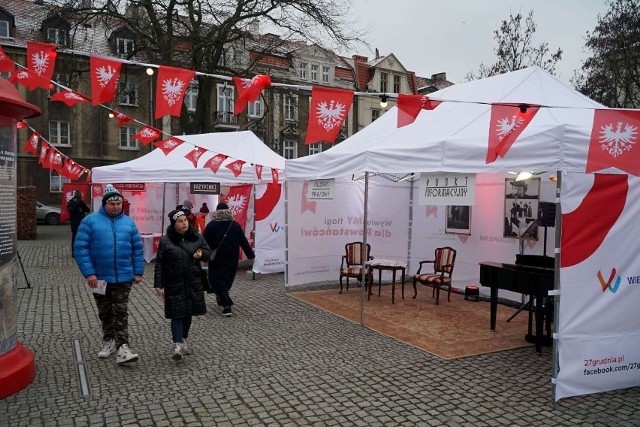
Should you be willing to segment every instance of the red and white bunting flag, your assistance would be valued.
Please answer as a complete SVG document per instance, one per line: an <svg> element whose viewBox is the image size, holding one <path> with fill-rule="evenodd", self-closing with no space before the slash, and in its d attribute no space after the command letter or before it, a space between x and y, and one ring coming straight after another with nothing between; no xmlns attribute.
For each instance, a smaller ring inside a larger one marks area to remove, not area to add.
<svg viewBox="0 0 640 427"><path fill-rule="evenodd" d="M130 117L120 112L113 110L114 118L118 120L117 126L120 128L125 124L131 122L133 122L133 118Z"/></svg>
<svg viewBox="0 0 640 427"><path fill-rule="evenodd" d="M332 144L337 136L343 123L347 117L353 100L353 91L320 87L313 87L309 116L309 121L305 143L308 144L324 141L328 142Z"/></svg>
<svg viewBox="0 0 640 427"><path fill-rule="evenodd" d="M256 176L259 181L263 180L262 179L262 172L263 166L258 164L255 165Z"/></svg>
<svg viewBox="0 0 640 427"><path fill-rule="evenodd" d="M155 118L158 119L168 115L180 117L184 95L195 75L195 71L167 66L160 66L158 71L156 95L156 107Z"/></svg>
<svg viewBox="0 0 640 427"><path fill-rule="evenodd" d="M397 120L397 127L399 128L413 123L421 110L432 110L438 106L442 101L431 101L428 96L418 95L399 94L397 104L398 109Z"/></svg>
<svg viewBox="0 0 640 427"><path fill-rule="evenodd" d="M19 84L29 89L29 90L33 90L37 88L35 84L35 80L31 78L30 72L26 69L21 69L12 73L9 79L10 82Z"/></svg>
<svg viewBox="0 0 640 427"><path fill-rule="evenodd" d="M92 184L92 197L101 197L104 193L102 184Z"/></svg>
<svg viewBox="0 0 640 427"><path fill-rule="evenodd" d="M19 130L27 128L29 126L25 123L27 122L21 121L21 120L16 122L16 128Z"/></svg>
<svg viewBox="0 0 640 427"><path fill-rule="evenodd" d="M279 183L279 173L277 169L273 169L272 167L271 171L272 177L272 182L275 184Z"/></svg>
<svg viewBox="0 0 640 427"><path fill-rule="evenodd" d="M38 163L44 167L45 167L45 162L46 162L48 158L50 145L45 141L44 140L40 146L39 159Z"/></svg>
<svg viewBox="0 0 640 427"><path fill-rule="evenodd" d="M227 204L232 212L234 220L236 220L241 226L244 229L246 225L248 208L252 187L252 185L240 185L231 187L226 196L221 199Z"/></svg>
<svg viewBox="0 0 640 427"><path fill-rule="evenodd" d="M232 172L236 178L237 177L242 173L242 169L243 165L247 162L238 159L224 166L227 168L232 171Z"/></svg>
<svg viewBox="0 0 640 427"><path fill-rule="evenodd" d="M49 147L47 158L44 161L42 167L50 169L54 169L54 165L56 164L55 158L61 154L53 147Z"/></svg>
<svg viewBox="0 0 640 427"><path fill-rule="evenodd" d="M78 103L85 103L91 101L87 97L75 91L71 90L63 90L56 93L50 97L50 101L56 101L65 103L67 106L71 107Z"/></svg>
<svg viewBox="0 0 640 427"><path fill-rule="evenodd" d="M50 89L51 80L54 70L56 58L56 53L57 45L30 41L27 41L27 63L30 76L34 88Z"/></svg>
<svg viewBox="0 0 640 427"><path fill-rule="evenodd" d="M199 160L199 159L206 151L206 150L196 147L184 156L186 158L191 161L195 169L196 167L197 169L197 164Z"/></svg>
<svg viewBox="0 0 640 427"><path fill-rule="evenodd" d="M611 110L595 110L587 160L586 171L588 173L610 168L615 168L636 176L640 176L640 134L640 111L609 109Z"/></svg>
<svg viewBox="0 0 640 427"><path fill-rule="evenodd" d="M0 72L7 72L12 73L15 69L15 63L11 59L5 52L2 47L1 45L0 47Z"/></svg>
<svg viewBox="0 0 640 427"><path fill-rule="evenodd" d="M94 106L103 103L107 103L113 101L117 91L119 78L121 72L122 62L114 59L95 56L90 56L91 92L92 103Z"/></svg>
<svg viewBox="0 0 640 427"><path fill-rule="evenodd" d="M526 111L521 111L521 107L517 105L505 105L495 104L491 106L491 114L488 139L488 146L486 160L487 164L496 161L498 157L504 157L510 148L538 112L540 106L532 105L526 107Z"/></svg>
<svg viewBox="0 0 640 427"><path fill-rule="evenodd" d="M222 164L222 163L229 157L223 154L216 154L204 163L203 168L208 168L212 170L214 174L218 172L219 168Z"/></svg>
<svg viewBox="0 0 640 427"><path fill-rule="evenodd" d="M39 134L35 131L29 138L26 142L23 148L24 151L31 154L36 155L38 154Z"/></svg>
<svg viewBox="0 0 640 427"><path fill-rule="evenodd" d="M82 175L85 171L85 168L71 160L72 159L67 159L64 170L66 171L68 177L72 180L78 180Z"/></svg>
<svg viewBox="0 0 640 427"><path fill-rule="evenodd" d="M261 75L259 74L250 79L246 79L237 77L233 78L234 83L238 96L234 106L234 114L239 114L244 110L248 103L257 101L264 88L271 87L271 80L269 75Z"/></svg>
<svg viewBox="0 0 640 427"><path fill-rule="evenodd" d="M143 145L147 145L161 136L161 131L156 128L150 126L146 126L132 136L132 139L137 139Z"/></svg>
<svg viewBox="0 0 640 427"><path fill-rule="evenodd" d="M57 152L51 157L51 161L50 168L58 172L63 168L66 161L67 157L59 152Z"/></svg>
<svg viewBox="0 0 640 427"><path fill-rule="evenodd" d="M179 146L185 142L177 137L172 136L170 138L160 141L154 143L154 147L155 146L161 150L166 156L172 151Z"/></svg>
<svg viewBox="0 0 640 427"><path fill-rule="evenodd" d="M86 174L85 181L85 182L90 183L91 181L91 177L92 175L91 170L87 169L84 169L83 172L84 173ZM81 173L78 177L78 180L82 175Z"/></svg>

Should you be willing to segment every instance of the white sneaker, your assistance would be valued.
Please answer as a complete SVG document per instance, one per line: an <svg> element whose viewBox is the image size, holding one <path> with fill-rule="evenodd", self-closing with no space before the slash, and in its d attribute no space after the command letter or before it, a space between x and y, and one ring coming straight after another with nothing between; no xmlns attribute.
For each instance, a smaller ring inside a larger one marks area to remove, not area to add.
<svg viewBox="0 0 640 427"><path fill-rule="evenodd" d="M172 359L177 361L183 359L182 347L181 343L175 343L175 346L174 351L172 357Z"/></svg>
<svg viewBox="0 0 640 427"><path fill-rule="evenodd" d="M117 352L117 361L116 359L117 364L121 364L133 362L138 361L139 357L138 354L133 353L127 344L122 344Z"/></svg>
<svg viewBox="0 0 640 427"><path fill-rule="evenodd" d="M116 345L115 340L108 340L110 341L105 341L104 340L102 349L98 352L98 357L101 358L106 358L108 357L116 351Z"/></svg>
<svg viewBox="0 0 640 427"><path fill-rule="evenodd" d="M178 343L181 345L181 353L184 355L190 355L192 354L192 350L188 347L186 338L185 340L184 338L182 343Z"/></svg>

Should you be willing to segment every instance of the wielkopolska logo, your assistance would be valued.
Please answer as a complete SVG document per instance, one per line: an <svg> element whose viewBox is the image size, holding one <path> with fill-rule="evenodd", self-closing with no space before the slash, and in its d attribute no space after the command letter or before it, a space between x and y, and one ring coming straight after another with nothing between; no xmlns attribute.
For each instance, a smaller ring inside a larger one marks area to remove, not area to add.
<svg viewBox="0 0 640 427"><path fill-rule="evenodd" d="M608 289L615 294L619 288L621 283L622 279L617 273L616 268L612 268L609 276L608 280L605 281L604 277L601 271L598 271L597 276L599 282L603 293Z"/></svg>

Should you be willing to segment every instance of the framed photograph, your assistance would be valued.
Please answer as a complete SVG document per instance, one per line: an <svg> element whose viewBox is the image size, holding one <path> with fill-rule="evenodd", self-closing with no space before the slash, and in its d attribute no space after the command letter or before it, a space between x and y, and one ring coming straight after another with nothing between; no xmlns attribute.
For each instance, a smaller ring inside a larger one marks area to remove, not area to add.
<svg viewBox="0 0 640 427"><path fill-rule="evenodd" d="M446 207L446 218L445 233L450 234L463 234L470 235L471 233L470 229L471 211L471 206L450 205Z"/></svg>
<svg viewBox="0 0 640 427"><path fill-rule="evenodd" d="M534 178L518 181L512 178L505 179L504 199L505 201L503 214L504 218L504 237L531 240L538 240L538 213L540 189L540 178Z"/></svg>

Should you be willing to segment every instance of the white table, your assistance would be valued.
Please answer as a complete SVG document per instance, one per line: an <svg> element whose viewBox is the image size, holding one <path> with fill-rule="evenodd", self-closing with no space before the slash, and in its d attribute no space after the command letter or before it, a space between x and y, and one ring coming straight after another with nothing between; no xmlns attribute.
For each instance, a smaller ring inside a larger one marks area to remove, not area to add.
<svg viewBox="0 0 640 427"><path fill-rule="evenodd" d="M152 261L156 256L160 239L163 234L157 233L145 233L141 235L143 246L144 258L147 263Z"/></svg>
<svg viewBox="0 0 640 427"><path fill-rule="evenodd" d="M396 279L396 271L401 271L402 295L403 300L404 298L404 284L407 264L401 261L388 259L375 259L369 261L368 264L371 269L373 275L373 270L378 269L379 273L379 297L380 295L382 270L391 271L392 275L392 304L394 304L394 299ZM368 299L369 300L371 295L373 283L371 283L369 288Z"/></svg>

